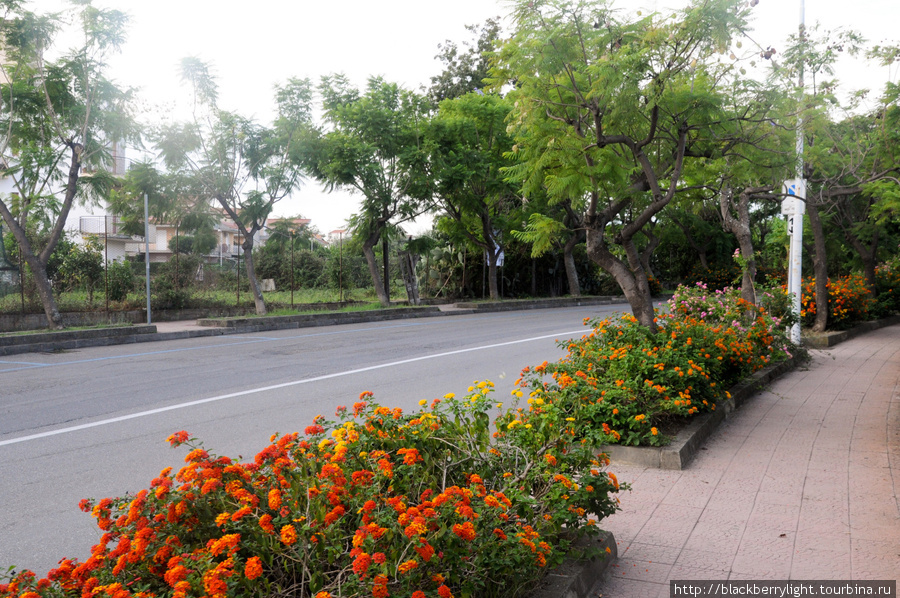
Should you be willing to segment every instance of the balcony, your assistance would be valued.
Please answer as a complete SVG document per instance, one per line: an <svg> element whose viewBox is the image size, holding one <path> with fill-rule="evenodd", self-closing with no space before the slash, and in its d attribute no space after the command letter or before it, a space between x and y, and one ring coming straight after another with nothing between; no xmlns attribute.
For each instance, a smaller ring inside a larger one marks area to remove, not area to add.
<svg viewBox="0 0 900 598"><path fill-rule="evenodd" d="M115 237L131 239L133 237L122 230L122 223L117 216L105 215L107 216L81 216L79 222L79 232L83 235L93 235L111 237Z"/></svg>

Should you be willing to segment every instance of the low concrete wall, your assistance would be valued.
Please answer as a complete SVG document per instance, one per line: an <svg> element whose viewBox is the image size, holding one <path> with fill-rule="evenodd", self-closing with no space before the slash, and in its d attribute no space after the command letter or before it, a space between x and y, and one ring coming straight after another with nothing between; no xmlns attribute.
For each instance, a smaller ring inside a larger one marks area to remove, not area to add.
<svg viewBox="0 0 900 598"><path fill-rule="evenodd" d="M73 331L59 331L18 335L0 336L0 355L10 355L31 352L45 352L69 350L86 347L125 344L138 342L142 339L153 338L156 334L156 327L151 325L135 325L112 328L101 328Z"/></svg>
<svg viewBox="0 0 900 598"><path fill-rule="evenodd" d="M145 322L144 312L140 310L131 310L127 311L67 312L62 313L62 324L67 327L94 326L104 324L122 324L129 323L136 324ZM0 333L7 332L39 330L48 328L48 320L44 314L27 314L23 315L0 315Z"/></svg>

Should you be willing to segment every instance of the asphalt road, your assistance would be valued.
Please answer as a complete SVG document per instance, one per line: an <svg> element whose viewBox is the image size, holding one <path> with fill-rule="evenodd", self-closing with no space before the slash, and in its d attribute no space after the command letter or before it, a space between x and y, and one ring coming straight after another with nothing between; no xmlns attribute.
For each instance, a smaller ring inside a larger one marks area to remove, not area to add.
<svg viewBox="0 0 900 598"><path fill-rule="evenodd" d="M496 400L505 402L521 369L563 355L555 341L583 335L583 318L625 310L625 304L469 315L190 339L0 358L0 575L10 566L31 569L42 575L64 557L86 558L99 535L91 517L77 509L79 499L118 496L144 489L163 467L180 465L185 450L172 450L164 439L182 428L201 439L211 453L249 459L268 443L270 435L301 430L318 414L332 415L337 405L351 405L362 391L373 391L378 404L414 409L420 399L433 399L452 391L461 397L474 380L493 380Z"/></svg>

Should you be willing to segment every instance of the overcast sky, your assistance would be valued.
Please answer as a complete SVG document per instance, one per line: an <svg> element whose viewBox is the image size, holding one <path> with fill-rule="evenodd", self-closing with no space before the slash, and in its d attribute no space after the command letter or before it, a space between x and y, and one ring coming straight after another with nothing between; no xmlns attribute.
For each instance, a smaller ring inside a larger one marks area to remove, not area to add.
<svg viewBox="0 0 900 598"><path fill-rule="evenodd" d="M419 89L442 69L435 57L439 43L449 39L459 42L470 39L463 26L480 23L492 16L506 16L510 4L504 0L293 0L259 0L237 3L209 0L156 0L148 3L131 0L96 0L98 4L122 9L132 16L128 45L114 62L115 76L123 83L142 88L142 96L153 110L146 115L166 119L174 100L185 93L179 84L177 65L183 56L196 56L213 63L219 80L221 106L267 121L272 113L272 86L290 77L309 77L316 81L323 75L341 71L362 86L369 75L381 75L410 89ZM894 29L900 21L900 0L805 0L806 24L820 21L825 28L845 27L857 29L873 43L900 39ZM323 233L342 226L359 201L345 194L323 194L312 181L276 207L276 215L304 215ZM786 36L798 29L801 0L760 0L756 10L754 39L762 45L783 49ZM882 87L888 76L886 67L863 67L859 61L843 66L837 76L849 87ZM651 9L662 10L677 3L664 0L618 0L624 10Z"/></svg>

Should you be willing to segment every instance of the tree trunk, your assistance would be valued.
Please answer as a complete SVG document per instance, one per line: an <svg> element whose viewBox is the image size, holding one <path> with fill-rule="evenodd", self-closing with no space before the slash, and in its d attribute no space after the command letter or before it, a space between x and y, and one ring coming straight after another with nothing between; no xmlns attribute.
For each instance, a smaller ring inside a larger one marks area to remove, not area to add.
<svg viewBox="0 0 900 598"><path fill-rule="evenodd" d="M45 265L41 263L39 259L32 255L25 255L25 260L31 270L37 288L38 294L41 300L48 323L48 328L56 330L63 330L62 320L52 288L47 275ZM19 276L24 279L23 273Z"/></svg>
<svg viewBox="0 0 900 598"><path fill-rule="evenodd" d="M815 320L812 330L816 332L825 332L828 321L828 267L825 235L823 225L816 204L808 201L806 208L814 241L814 256L813 260L815 284L815 297L816 313Z"/></svg>
<svg viewBox="0 0 900 598"><path fill-rule="evenodd" d="M752 241L749 235L742 236L738 239L742 257L746 265L742 270L742 278L741 295L744 300L756 306L757 300L754 282L757 270L756 266Z"/></svg>
<svg viewBox="0 0 900 598"><path fill-rule="evenodd" d="M640 252L640 262L644 270L648 277L655 277L655 273L653 272L650 264L650 260L653 254L660 244L660 239L654 235L650 231L642 230L641 232L647 237L648 243L644 250Z"/></svg>
<svg viewBox="0 0 900 598"><path fill-rule="evenodd" d="M754 189L746 189L740 194L736 209L738 215L736 219L732 213L733 201L733 190L729 187L724 187L720 193L719 197L721 213L726 226L737 238L741 254L745 264L743 268L742 277L741 295L744 300L755 305L756 301L754 282L756 274L756 266L750 226L749 203L751 193L764 191L764 188Z"/></svg>
<svg viewBox="0 0 900 598"><path fill-rule="evenodd" d="M383 307L389 307L390 303L389 296L385 293L385 289L380 274L374 248L378 241L383 227L377 225L371 234L364 240L362 248L372 279L374 288L379 301Z"/></svg>
<svg viewBox="0 0 900 598"><path fill-rule="evenodd" d="M532 297L537 297L537 262L535 258L531 258L531 291Z"/></svg>
<svg viewBox="0 0 900 598"><path fill-rule="evenodd" d="M390 283L389 242L386 236L382 240L383 264L383 273L384 293L389 305L390 299Z"/></svg>
<svg viewBox="0 0 900 598"><path fill-rule="evenodd" d="M491 300L497 301L501 300L498 282L498 267L497 265L499 252L488 248L486 251L488 259L488 277L489 295Z"/></svg>
<svg viewBox="0 0 900 598"><path fill-rule="evenodd" d="M496 301L501 300L498 284L498 268L497 264L499 255L502 250L499 244L494 240L494 232L490 214L485 210L480 214L480 218L482 227L482 234L484 241L483 246L475 239L470 236L475 242L483 247L487 255L488 267L488 282L490 299Z"/></svg>
<svg viewBox="0 0 900 598"><path fill-rule="evenodd" d="M570 295L576 297L581 296L580 284L576 265L574 257L574 250L580 241L582 233L577 231L573 236L568 239L563 248L564 263L569 290Z"/></svg>
<svg viewBox="0 0 900 598"><path fill-rule="evenodd" d="M697 252L698 258L703 269L708 272L709 270L707 250L712 241L701 244L696 241L692 232L688 226L681 222L681 220L673 217L672 220L682 231L689 245Z"/></svg>
<svg viewBox="0 0 900 598"><path fill-rule="evenodd" d="M864 242L849 229L846 227L843 229L845 237L858 255L863 264L864 277L865 277L867 286L874 291L875 287L875 275L877 264L876 260L879 235L879 229L876 228L873 232L871 241L869 246L867 247Z"/></svg>
<svg viewBox="0 0 900 598"><path fill-rule="evenodd" d="M587 252L590 259L596 263L613 277L619 285L631 307L633 314L640 324L648 328L654 333L657 329L653 305L646 274L638 259L634 260L629 259L629 262L636 261L636 266L629 267L612 253L608 248L601 232L588 227L587 236ZM629 251L637 258L636 251Z"/></svg>
<svg viewBox="0 0 900 598"><path fill-rule="evenodd" d="M245 241L242 245L244 252L245 263L250 289L253 296L257 315L264 316L267 312L267 308L256 276L252 253L253 244L252 237L245 237Z"/></svg>

